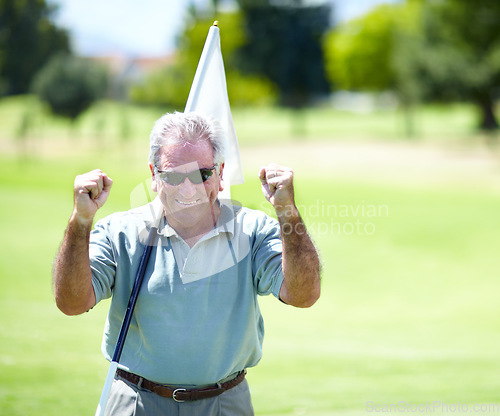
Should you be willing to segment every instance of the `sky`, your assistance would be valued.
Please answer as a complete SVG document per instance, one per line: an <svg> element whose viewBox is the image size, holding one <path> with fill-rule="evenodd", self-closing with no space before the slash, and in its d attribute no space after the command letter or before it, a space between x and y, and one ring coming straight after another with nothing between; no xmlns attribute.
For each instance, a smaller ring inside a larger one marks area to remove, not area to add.
<svg viewBox="0 0 500 416"><path fill-rule="evenodd" d="M59 9L55 16L55 20L58 25L67 28L71 35L75 53L82 55L120 55L132 57L143 57L164 56L172 53L175 48L175 38L182 28L186 14L186 7L191 2L184 0L48 0L48 3L58 5ZM336 20L344 21L363 14L378 4L396 2L401 0L329 0L335 9ZM204 6L211 0L193 0L197 5Z"/></svg>

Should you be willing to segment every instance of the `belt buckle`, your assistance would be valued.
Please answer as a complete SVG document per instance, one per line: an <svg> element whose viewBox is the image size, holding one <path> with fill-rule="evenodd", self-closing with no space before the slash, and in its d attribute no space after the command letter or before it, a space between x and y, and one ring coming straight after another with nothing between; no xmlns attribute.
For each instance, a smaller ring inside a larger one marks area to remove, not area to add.
<svg viewBox="0 0 500 416"><path fill-rule="evenodd" d="M185 402L185 400L181 400L176 398L176 394L179 392L183 391L187 391L186 389L182 388L178 388L174 390L172 394L172 397L175 402L181 403Z"/></svg>

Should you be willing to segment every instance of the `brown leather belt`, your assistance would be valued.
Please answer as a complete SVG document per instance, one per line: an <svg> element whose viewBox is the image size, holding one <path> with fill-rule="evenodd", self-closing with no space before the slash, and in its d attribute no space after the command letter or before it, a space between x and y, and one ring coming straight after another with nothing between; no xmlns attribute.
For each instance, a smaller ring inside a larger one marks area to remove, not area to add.
<svg viewBox="0 0 500 416"><path fill-rule="evenodd" d="M246 374L246 370L241 371L235 378L227 382L221 384L219 383L208 388L196 389L172 388L167 386L155 383L135 374L125 371L121 369L117 369L117 375L139 387L146 389L162 397L171 398L177 402L193 401L198 400L215 397L236 386L244 380Z"/></svg>

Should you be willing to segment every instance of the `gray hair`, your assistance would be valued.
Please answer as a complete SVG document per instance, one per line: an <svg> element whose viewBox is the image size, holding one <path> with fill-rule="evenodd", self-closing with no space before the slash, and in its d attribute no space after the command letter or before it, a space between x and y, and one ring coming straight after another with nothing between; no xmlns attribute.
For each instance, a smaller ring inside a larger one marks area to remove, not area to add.
<svg viewBox="0 0 500 416"><path fill-rule="evenodd" d="M175 112L173 113L167 113L157 120L150 134L150 147L149 162L156 167L159 160L159 151L162 146L177 144L182 145L198 143L202 141L207 141L211 146L213 150L213 161L216 166L224 162L225 154L224 141L225 143L225 132L217 121L194 112L187 113Z"/></svg>

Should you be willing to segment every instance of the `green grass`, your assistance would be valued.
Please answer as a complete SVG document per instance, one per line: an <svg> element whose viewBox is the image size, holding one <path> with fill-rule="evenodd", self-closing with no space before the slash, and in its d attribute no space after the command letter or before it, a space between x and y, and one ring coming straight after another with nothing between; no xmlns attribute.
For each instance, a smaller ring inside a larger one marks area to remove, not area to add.
<svg viewBox="0 0 500 416"><path fill-rule="evenodd" d="M403 189L385 185L367 187L360 183L337 184L333 187L324 182L310 183L305 179L297 184L301 196L314 206L316 197L331 206L349 204L355 207L361 204L387 205L389 214L371 218L359 216L337 219L341 222L373 222L376 231L372 235L320 234L316 238L324 260L323 295L318 304L309 311L289 310L276 303L265 303L268 328L265 358L256 371L254 391L262 402L262 414L342 414L352 412L364 413L367 400L377 403L420 402L439 400L450 403L498 403L500 339L499 333L498 270L500 263L497 256L499 220L496 212L500 206L500 196L468 189ZM329 223L329 219L318 216L309 220L310 227L319 222ZM285 388L286 394L282 395L275 390Z"/></svg>
<svg viewBox="0 0 500 416"><path fill-rule="evenodd" d="M335 184L306 177L297 178L297 193L308 223L320 248L324 265L322 298L311 310L295 310L269 298L261 299L267 326L263 360L249 375L256 413L260 415L336 415L364 413L368 402L385 403L440 401L447 403L498 403L500 360L500 319L498 297L498 241L500 194L477 189L405 189L385 184L366 186L361 180ZM1 218L0 311L3 317L0 335L0 415L89 415L94 411L108 366L100 354L100 340L107 307L105 302L87 315L72 318L64 316L54 306L51 289L51 268L71 207L71 187L74 174L91 162L70 160L41 160L18 167L19 163L5 158L0 165ZM103 156L100 161L113 172L115 187L109 203L100 215L128 207L130 189L146 175L144 169ZM248 205L262 208L258 181L250 178L245 185L235 188L233 197ZM315 207L319 201L332 212L344 205L352 207L351 214L334 219L343 226L332 229L331 220ZM354 233L346 225L358 221L371 224L368 233ZM361 207L370 205L386 207L376 216L361 215Z"/></svg>
<svg viewBox="0 0 500 416"><path fill-rule="evenodd" d="M469 404L499 403L500 374L499 233L500 193L489 187L458 184L399 185L389 181L378 181L361 176L349 178L318 174L318 166L312 175L305 167L297 170L296 195L308 225L321 252L323 264L322 298L312 309L300 310L286 306L269 297L260 300L267 327L262 363L248 372L256 415L359 415L367 413L367 401L375 404L440 402ZM52 263L72 208L72 183L75 175L100 166L115 180L111 197L98 216L129 208L131 189L148 176L145 145L136 139L118 151L115 142L100 144L83 134L85 145L75 144L75 150L39 157L33 152L20 159L6 154L0 157L0 315L0 415L13 416L88 415L94 413L109 365L100 354L101 335L109 303L104 302L87 314L76 317L64 317L54 305L51 283ZM233 197L251 207L267 210L256 179L249 172L246 184L234 188ZM281 113L282 130L269 131L277 114L256 114L262 134L260 144L275 133L288 146L293 146L285 134L286 115ZM65 146L72 142L64 133L66 127L47 126L41 142L53 144L47 132L55 132L55 142ZM0 119L6 123L2 134L10 139L13 124L0 104ZM145 130L150 116L145 110L135 127ZM315 138L321 138L320 127L329 124L324 113ZM245 138L242 147L255 145Z"/></svg>

